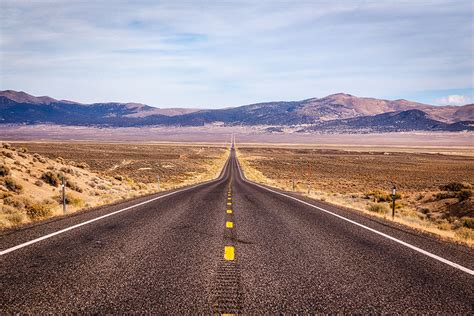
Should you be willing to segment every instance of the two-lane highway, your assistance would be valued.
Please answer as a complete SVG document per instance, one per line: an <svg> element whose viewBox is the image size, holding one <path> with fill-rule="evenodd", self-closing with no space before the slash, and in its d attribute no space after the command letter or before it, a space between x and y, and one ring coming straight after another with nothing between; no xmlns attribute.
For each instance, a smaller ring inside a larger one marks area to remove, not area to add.
<svg viewBox="0 0 474 316"><path fill-rule="evenodd" d="M443 313L472 313L474 298L474 256L468 248L439 241L406 229L402 229L331 206L308 200L254 184L244 180L233 150L220 179L184 190L140 199L36 225L0 236L0 313L114 313L137 312L162 313L266 313L295 312L412 313L420 312Z"/></svg>

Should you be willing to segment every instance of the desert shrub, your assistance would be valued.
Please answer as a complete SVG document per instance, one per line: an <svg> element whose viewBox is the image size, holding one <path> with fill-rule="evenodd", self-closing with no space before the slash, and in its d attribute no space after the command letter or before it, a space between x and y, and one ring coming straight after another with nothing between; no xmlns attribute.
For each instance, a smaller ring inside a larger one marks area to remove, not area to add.
<svg viewBox="0 0 474 316"><path fill-rule="evenodd" d="M19 156L23 158L27 158L28 156L25 154L21 152L19 152L18 155Z"/></svg>
<svg viewBox="0 0 474 316"><path fill-rule="evenodd" d="M25 153L29 152L28 151L28 149L24 147L20 147L18 150L18 152Z"/></svg>
<svg viewBox="0 0 474 316"><path fill-rule="evenodd" d="M464 239L474 239L474 230L466 227L461 227L455 231L455 235L459 238Z"/></svg>
<svg viewBox="0 0 474 316"><path fill-rule="evenodd" d="M372 200L375 202L385 202L392 201L392 197L391 193L383 192L379 190L375 190L365 194L365 198L368 199ZM396 199L400 199L401 197L402 196L398 193L396 193L395 197Z"/></svg>
<svg viewBox="0 0 474 316"><path fill-rule="evenodd" d="M464 183L454 182L450 182L450 183L443 185L439 186L440 190L445 191L455 192L460 191L463 189L469 189L469 185L468 185Z"/></svg>
<svg viewBox="0 0 474 316"><path fill-rule="evenodd" d="M84 205L84 200L74 194L68 193L66 195L66 204L78 207L80 207ZM60 195L60 201L62 201L61 198L62 198Z"/></svg>
<svg viewBox="0 0 474 316"><path fill-rule="evenodd" d="M376 204L372 204L367 207L367 208L369 211L379 213L384 214L388 212L388 207L385 205L387 204L377 203Z"/></svg>
<svg viewBox="0 0 474 316"><path fill-rule="evenodd" d="M7 166L3 165L0 165L0 176L8 176L10 174L10 170Z"/></svg>
<svg viewBox="0 0 474 316"><path fill-rule="evenodd" d="M40 180L36 180L34 184L39 187L43 187L42 186L44 182Z"/></svg>
<svg viewBox="0 0 474 316"><path fill-rule="evenodd" d="M416 201L418 201L422 200L425 196L423 193L419 193L415 198Z"/></svg>
<svg viewBox="0 0 474 316"><path fill-rule="evenodd" d="M124 179L124 177L120 175L115 175L114 178L115 179L119 181L123 181Z"/></svg>
<svg viewBox="0 0 474 316"><path fill-rule="evenodd" d="M422 214L426 214L430 213L430 210L427 208L420 208L419 210Z"/></svg>
<svg viewBox="0 0 474 316"><path fill-rule="evenodd" d="M11 197L13 194L10 192L2 192L4 191L0 192L0 199L5 199L3 198Z"/></svg>
<svg viewBox="0 0 474 316"><path fill-rule="evenodd" d="M52 185L51 186L57 187L60 183L61 181L57 174L50 171L48 171L42 174L41 178L45 183Z"/></svg>
<svg viewBox="0 0 474 316"><path fill-rule="evenodd" d="M80 162L75 164L76 166L77 167L83 169L85 169L89 167L87 163L83 162Z"/></svg>
<svg viewBox="0 0 474 316"><path fill-rule="evenodd" d="M141 183L137 183L138 188L139 190L143 190L147 189L147 188L146 184L139 182Z"/></svg>
<svg viewBox="0 0 474 316"><path fill-rule="evenodd" d="M467 218L463 220L463 226L471 229L474 229L474 218Z"/></svg>
<svg viewBox="0 0 474 316"><path fill-rule="evenodd" d="M107 190L110 188L104 184L101 184L97 186L98 189L103 190Z"/></svg>
<svg viewBox="0 0 474 316"><path fill-rule="evenodd" d="M438 224L438 229L446 231L449 231L451 228L451 224L447 222L443 222L443 223Z"/></svg>
<svg viewBox="0 0 474 316"><path fill-rule="evenodd" d="M31 200L28 199L28 198L20 196L10 196L3 199L3 201L4 205L8 205L13 207L17 209L22 209L32 204Z"/></svg>
<svg viewBox="0 0 474 316"><path fill-rule="evenodd" d="M66 182L66 186L75 191L81 193L83 192L83 189L78 185L69 179L67 179Z"/></svg>
<svg viewBox="0 0 474 316"><path fill-rule="evenodd" d="M57 157L56 159L56 163L57 162L62 164L66 162L65 161L62 157Z"/></svg>
<svg viewBox="0 0 474 316"><path fill-rule="evenodd" d="M12 146L8 143L3 143L2 147L6 149L10 149L11 147Z"/></svg>
<svg viewBox="0 0 474 316"><path fill-rule="evenodd" d="M75 173L74 169L73 169L70 167L61 167L60 170L61 171L65 173L72 174L70 175L75 175Z"/></svg>
<svg viewBox="0 0 474 316"><path fill-rule="evenodd" d="M36 219L45 218L51 216L53 213L53 206L55 205L48 203L36 203L29 205L26 210L26 213L29 218L34 220Z"/></svg>
<svg viewBox="0 0 474 316"><path fill-rule="evenodd" d="M13 159L14 157L13 153L8 151L2 151L2 153L5 157Z"/></svg>
<svg viewBox="0 0 474 316"><path fill-rule="evenodd" d="M16 212L9 214L6 215L6 219L11 223L15 225L17 225L26 221L27 217L25 213L17 211L18 212Z"/></svg>
<svg viewBox="0 0 474 316"><path fill-rule="evenodd" d="M3 182L4 186L9 190L16 193L21 193L23 190L23 186L17 182L17 181L10 177L5 177L2 182Z"/></svg>
<svg viewBox="0 0 474 316"><path fill-rule="evenodd" d="M472 191L467 189L463 189L458 192L457 191L456 197L460 200L458 201L463 201L469 199L472 195Z"/></svg>
<svg viewBox="0 0 474 316"><path fill-rule="evenodd" d="M40 155L36 153L33 156L35 159L41 163L45 163L47 162L45 158Z"/></svg>
<svg viewBox="0 0 474 316"><path fill-rule="evenodd" d="M455 198L456 196L456 192L439 192L434 196L435 200L441 200L451 198Z"/></svg>

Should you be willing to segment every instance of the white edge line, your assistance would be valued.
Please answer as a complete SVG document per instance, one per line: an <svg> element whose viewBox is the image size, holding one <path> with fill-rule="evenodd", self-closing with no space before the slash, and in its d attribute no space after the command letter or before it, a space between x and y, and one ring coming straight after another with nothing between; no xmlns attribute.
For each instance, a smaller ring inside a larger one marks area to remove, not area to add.
<svg viewBox="0 0 474 316"><path fill-rule="evenodd" d="M271 189L249 180L245 178L241 170L240 164L236 158L239 172L242 179L246 182L254 185L276 194L286 197L304 204L311 207L319 210L356 225L393 241L405 246L409 248L425 255L471 275L474 275L474 271L461 265L441 257L422 249L401 240L386 234L364 225L340 215L332 212L299 199L294 197Z"/></svg>
<svg viewBox="0 0 474 316"><path fill-rule="evenodd" d="M14 251L36 243L41 241L80 227L94 222L105 218L125 211L166 197L201 186L207 184L219 181L223 178L226 169L229 163L230 157L230 153L229 156L225 163L223 168L219 177L213 180L208 181L175 191L147 200L127 207L86 221L60 230L43 236L23 243L16 246L11 247L4 250L0 251L0 256L7 254Z"/></svg>

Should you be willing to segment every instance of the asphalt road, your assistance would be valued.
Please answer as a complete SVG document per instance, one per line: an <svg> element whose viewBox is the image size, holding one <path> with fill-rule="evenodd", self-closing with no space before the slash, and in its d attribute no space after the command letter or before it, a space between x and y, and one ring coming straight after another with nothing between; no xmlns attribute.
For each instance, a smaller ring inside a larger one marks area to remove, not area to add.
<svg viewBox="0 0 474 316"><path fill-rule="evenodd" d="M310 312L333 313L473 313L474 291L474 255L469 248L440 241L428 236L325 204L298 198L325 210L321 210L242 180L233 152L219 180L168 195L164 193L53 220L4 234L0 238L0 313L124 313L128 312L169 314L222 313L305 313ZM59 231L55 235L28 245L24 243ZM60 231L93 219L104 217L66 231ZM428 255L406 245L422 248ZM440 256L448 264L429 255ZM450 263L461 265L465 271Z"/></svg>

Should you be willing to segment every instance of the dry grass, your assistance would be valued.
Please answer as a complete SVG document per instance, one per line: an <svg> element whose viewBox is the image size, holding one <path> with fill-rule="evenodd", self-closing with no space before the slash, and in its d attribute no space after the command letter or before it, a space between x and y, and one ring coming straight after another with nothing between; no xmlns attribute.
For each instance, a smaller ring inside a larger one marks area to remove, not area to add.
<svg viewBox="0 0 474 316"><path fill-rule="evenodd" d="M160 176L160 191L209 180L216 177L222 168L228 155L228 149L221 147L178 145L169 146L121 144L35 143L23 143L14 147L8 144L3 144L0 162L0 229L8 228L62 214L60 191L61 180L64 176L67 194L66 200L69 213L82 209L107 204L124 199L140 196L158 191L156 175Z"/></svg>
<svg viewBox="0 0 474 316"><path fill-rule="evenodd" d="M463 156L391 151L348 151L332 149L259 147L251 146L241 147L237 151L246 176L252 180L289 191L293 190L293 180L295 180L295 190L313 198L360 211L381 218L389 217L391 213L391 187L395 184L398 190L395 221L422 230L431 232L448 239L459 241L474 246L470 225L474 219L474 202L471 189L474 181L474 157Z"/></svg>

